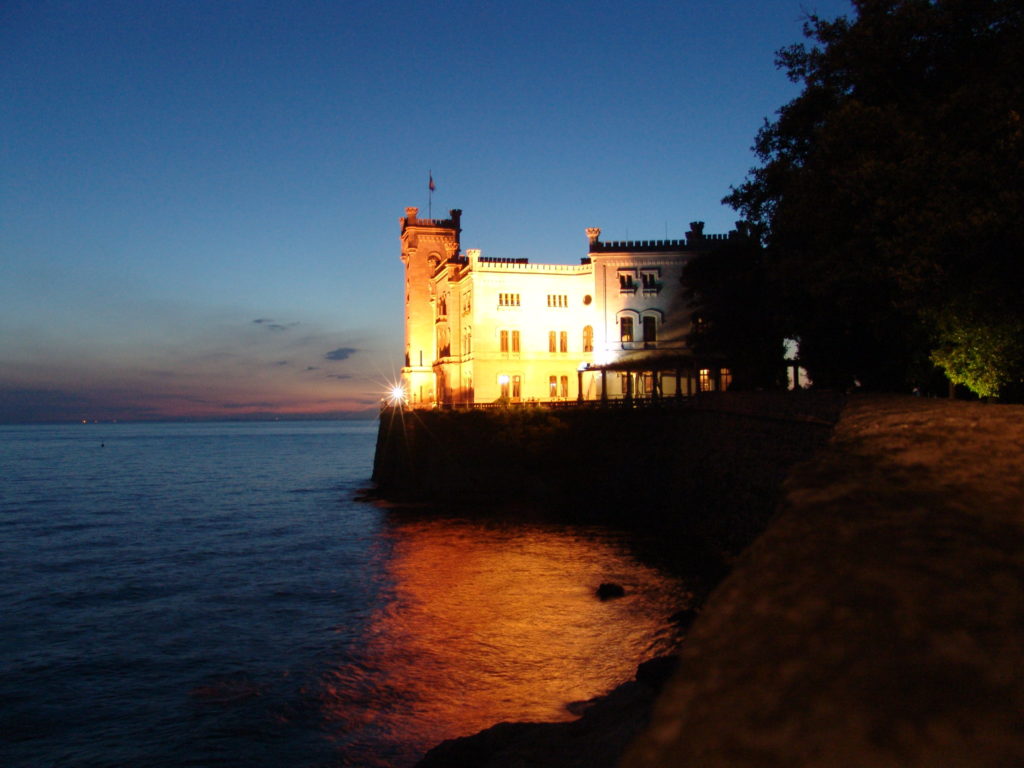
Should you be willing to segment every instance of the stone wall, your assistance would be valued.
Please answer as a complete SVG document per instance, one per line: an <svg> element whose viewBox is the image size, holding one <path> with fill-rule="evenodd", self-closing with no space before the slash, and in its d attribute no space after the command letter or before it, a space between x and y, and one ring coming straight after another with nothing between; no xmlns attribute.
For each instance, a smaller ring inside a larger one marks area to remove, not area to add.
<svg viewBox="0 0 1024 768"><path fill-rule="evenodd" d="M385 498L477 506L486 511L498 511L507 504L542 505L547 512L578 521L627 523L666 528L712 542L719 548L737 552L762 529L777 500L779 487L789 468L827 440L843 399L831 394L790 393L724 394L709 393L677 407L622 409L549 409L534 407L464 411L406 411L391 408L382 412L374 472L379 494Z"/></svg>

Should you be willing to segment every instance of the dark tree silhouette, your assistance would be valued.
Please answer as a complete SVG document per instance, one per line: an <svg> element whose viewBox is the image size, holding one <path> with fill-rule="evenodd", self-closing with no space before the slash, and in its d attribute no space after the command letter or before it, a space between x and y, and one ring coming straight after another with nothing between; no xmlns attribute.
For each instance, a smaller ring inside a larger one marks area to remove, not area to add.
<svg viewBox="0 0 1024 768"><path fill-rule="evenodd" d="M765 231L768 267L786 330L799 338L801 357L816 382L846 386L855 379L872 388L898 388L921 382L938 363L952 380L989 396L1024 373L1024 226L1024 0L854 0L854 17L830 21L811 15L804 28L810 42L780 50L777 62L804 90L759 131L754 148L761 164L724 200Z"/></svg>
<svg viewBox="0 0 1024 768"><path fill-rule="evenodd" d="M734 373L732 389L776 388L784 385L782 330L777 321L778 309L773 304L762 246L758 237L741 221L735 235L717 248L694 257L685 266L682 278L686 297L693 311L695 321L687 342L699 358L716 358L728 361Z"/></svg>

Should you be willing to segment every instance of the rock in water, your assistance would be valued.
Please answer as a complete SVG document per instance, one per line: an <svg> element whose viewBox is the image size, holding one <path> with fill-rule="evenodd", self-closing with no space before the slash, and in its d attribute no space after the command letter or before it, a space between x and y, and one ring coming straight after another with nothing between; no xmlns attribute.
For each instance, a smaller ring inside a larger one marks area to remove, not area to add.
<svg viewBox="0 0 1024 768"><path fill-rule="evenodd" d="M611 582L607 582L600 584L595 593L599 599L604 600L621 597L625 596L625 589L619 584Z"/></svg>

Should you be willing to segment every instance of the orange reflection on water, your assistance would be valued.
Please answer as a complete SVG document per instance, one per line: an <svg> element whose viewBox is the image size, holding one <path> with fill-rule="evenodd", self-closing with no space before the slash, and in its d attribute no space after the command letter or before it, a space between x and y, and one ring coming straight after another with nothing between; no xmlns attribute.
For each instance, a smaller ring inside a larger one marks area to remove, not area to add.
<svg viewBox="0 0 1024 768"><path fill-rule="evenodd" d="M667 618L684 603L682 583L632 559L620 541L599 532L543 526L497 526L462 520L433 520L394 522L392 531L393 551L388 571L393 581L394 599L373 617L363 671L337 670L343 678L353 674L373 675L372 693L363 696L358 721L386 730L393 739L425 749L444 739L470 734L501 721L562 721L574 719L565 704L594 697L633 677L637 663L672 650L677 638ZM602 581L615 581L626 587L627 597L602 603L593 592ZM337 717L352 726L354 704L341 694L335 702ZM340 688L351 692L356 681L337 679Z"/></svg>

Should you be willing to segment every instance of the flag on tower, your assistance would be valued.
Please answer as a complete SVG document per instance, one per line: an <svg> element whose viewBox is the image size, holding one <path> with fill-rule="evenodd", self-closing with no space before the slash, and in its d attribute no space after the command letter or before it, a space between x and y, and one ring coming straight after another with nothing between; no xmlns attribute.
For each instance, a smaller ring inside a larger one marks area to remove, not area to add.
<svg viewBox="0 0 1024 768"><path fill-rule="evenodd" d="M431 192L435 191L436 187L434 181L432 177L432 173L430 173L429 176L429 180L428 187L430 192Z"/></svg>

